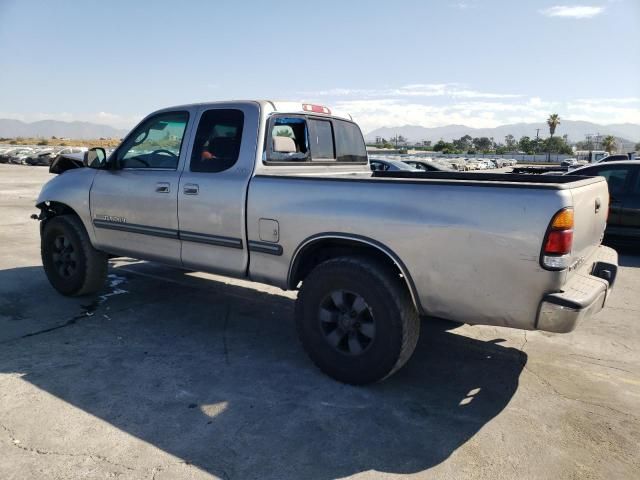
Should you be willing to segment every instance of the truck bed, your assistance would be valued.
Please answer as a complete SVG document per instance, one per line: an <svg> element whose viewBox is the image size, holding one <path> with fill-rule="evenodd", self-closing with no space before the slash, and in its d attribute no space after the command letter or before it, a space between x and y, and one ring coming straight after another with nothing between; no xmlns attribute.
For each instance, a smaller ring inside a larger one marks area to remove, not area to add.
<svg viewBox="0 0 640 480"><path fill-rule="evenodd" d="M299 167L255 175L250 182L247 209L248 239L260 239L258 228L261 219L278 219L282 252L280 256L252 252L249 269L251 278L284 287L290 260L301 244L320 235L349 235L384 246L403 261L416 286L423 313L465 322L533 329L541 293L558 292L574 271L551 272L540 267L540 256L544 237L552 217L562 208L575 207L576 225L574 235L575 258L586 264L599 245L608 206L606 183L601 177L587 178L453 172L424 172L306 171ZM594 217L593 204L596 197L600 198L602 209Z"/></svg>
<svg viewBox="0 0 640 480"><path fill-rule="evenodd" d="M575 186L585 185L600 181L596 178L584 178L576 179L576 177L561 175L551 175L537 176L533 177L528 174L483 173L463 172L438 172L434 171L426 172L392 171L379 171L371 173L373 178L395 178L411 180L419 179L426 180L454 182L462 182L479 186L488 184L492 186L502 186L516 188L540 188L561 189L572 188Z"/></svg>
<svg viewBox="0 0 640 480"><path fill-rule="evenodd" d="M386 182L395 183L470 186L564 190L584 186L602 181L596 177L581 177L562 175L539 175L496 173L457 172L435 171L422 172L400 171L340 171L324 169L314 170L307 168L293 168L284 169L273 169L267 173L264 169L253 177L280 177L313 180L345 181L352 182Z"/></svg>

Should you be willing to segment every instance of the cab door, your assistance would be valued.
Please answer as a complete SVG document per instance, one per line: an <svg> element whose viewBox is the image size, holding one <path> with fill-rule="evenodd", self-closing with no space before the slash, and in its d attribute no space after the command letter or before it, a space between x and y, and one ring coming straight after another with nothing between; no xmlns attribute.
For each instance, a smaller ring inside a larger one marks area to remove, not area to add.
<svg viewBox="0 0 640 480"><path fill-rule="evenodd" d="M144 120L124 141L109 159L110 169L97 171L90 193L90 206L97 247L107 252L171 264L180 265L180 244L178 231L177 204L180 168L184 161L185 150L183 146L188 128L190 112L185 110L159 113Z"/></svg>
<svg viewBox="0 0 640 480"><path fill-rule="evenodd" d="M246 226L245 222L248 185L255 165L259 124L259 105L251 102L220 104L214 107L204 107L198 112L197 127L190 149L191 153L185 164L178 190L178 210L180 237L182 244L182 265L187 268L239 277L246 275L249 257L246 241Z"/></svg>

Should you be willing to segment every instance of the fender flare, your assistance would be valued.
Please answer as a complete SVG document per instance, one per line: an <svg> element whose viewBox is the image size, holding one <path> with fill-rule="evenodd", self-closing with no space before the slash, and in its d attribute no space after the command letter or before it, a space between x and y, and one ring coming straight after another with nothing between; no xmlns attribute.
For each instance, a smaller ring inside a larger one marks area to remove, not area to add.
<svg viewBox="0 0 640 480"><path fill-rule="evenodd" d="M365 236L350 233L330 232L325 232L309 236L299 244L291 258L287 276L287 284L288 288L296 288L293 284L294 275L305 250L312 245L321 241L334 239L339 240L347 240L374 248L381 252L393 262L401 273L408 288L412 301L418 312L422 315L426 314L424 309L421 304L417 289L409 272L406 266L395 252L385 245L375 240Z"/></svg>

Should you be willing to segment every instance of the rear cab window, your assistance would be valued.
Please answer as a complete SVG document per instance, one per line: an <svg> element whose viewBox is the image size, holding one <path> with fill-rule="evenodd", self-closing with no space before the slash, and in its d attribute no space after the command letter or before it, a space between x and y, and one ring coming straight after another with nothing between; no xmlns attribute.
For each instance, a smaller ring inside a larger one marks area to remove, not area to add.
<svg viewBox="0 0 640 480"><path fill-rule="evenodd" d="M266 144L266 163L282 164L291 162L302 163L350 163L367 164L367 155L364 140L358 126L352 122L330 117L319 117L303 115L291 115L281 114L271 118L268 125Z"/></svg>

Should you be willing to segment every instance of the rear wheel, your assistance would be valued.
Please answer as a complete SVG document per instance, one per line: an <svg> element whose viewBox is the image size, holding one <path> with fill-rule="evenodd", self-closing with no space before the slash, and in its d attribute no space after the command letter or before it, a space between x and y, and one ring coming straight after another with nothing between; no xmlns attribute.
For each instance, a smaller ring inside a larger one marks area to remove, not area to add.
<svg viewBox="0 0 640 480"><path fill-rule="evenodd" d="M405 364L415 349L419 334L420 321L407 290L397 275L375 262L365 258L342 257L329 260L316 267L303 282L296 304L296 320L299 338L310 357L323 372L342 382L352 384L366 384L381 380L391 375Z"/></svg>
<svg viewBox="0 0 640 480"><path fill-rule="evenodd" d="M52 286L63 295L75 296L93 293L101 289L105 282L108 267L107 255L93 248L85 229L79 218L74 215L60 215L47 220L42 229L41 238L41 253L44 270Z"/></svg>

